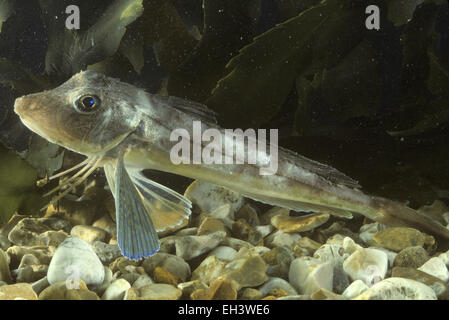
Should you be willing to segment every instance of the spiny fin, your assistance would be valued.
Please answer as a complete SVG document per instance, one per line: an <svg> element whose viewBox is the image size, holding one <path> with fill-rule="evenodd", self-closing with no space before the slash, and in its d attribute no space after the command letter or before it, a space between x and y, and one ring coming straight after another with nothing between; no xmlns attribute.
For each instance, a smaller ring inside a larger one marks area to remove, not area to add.
<svg viewBox="0 0 449 320"><path fill-rule="evenodd" d="M213 124L217 124L216 113L204 105L193 101L172 96L164 96L157 94L150 94L150 100L155 100L156 103L159 103L175 109L198 118L198 120L209 123Z"/></svg>
<svg viewBox="0 0 449 320"><path fill-rule="evenodd" d="M127 258L133 260L138 260L153 255L158 251L160 247L157 233L149 215L148 208L144 205L142 197L139 194L127 172L123 162L123 156L119 158L115 173L115 182L109 187L115 187L115 193L114 191L116 209L117 237L119 247L123 255Z"/></svg>
<svg viewBox="0 0 449 320"><path fill-rule="evenodd" d="M130 170L130 176L132 180L142 196L143 202L148 209L151 218L157 232L163 232L175 228L190 218L192 205L187 198L176 192L147 178L138 170Z"/></svg>
<svg viewBox="0 0 449 320"><path fill-rule="evenodd" d="M297 153L287 149L279 147L279 158L285 159L289 161L297 166L302 168L323 178L330 181L335 184L344 185L351 188L360 188L359 183L355 180L349 177L343 173L332 167L305 157L298 154Z"/></svg>

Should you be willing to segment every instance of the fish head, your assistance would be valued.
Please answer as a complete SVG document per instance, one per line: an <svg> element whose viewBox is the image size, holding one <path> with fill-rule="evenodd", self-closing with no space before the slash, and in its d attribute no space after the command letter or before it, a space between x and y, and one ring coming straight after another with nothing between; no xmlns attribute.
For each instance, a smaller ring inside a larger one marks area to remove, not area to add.
<svg viewBox="0 0 449 320"><path fill-rule="evenodd" d="M50 141L71 150L88 156L106 152L119 144L123 139L137 128L140 122L139 114L135 109L133 102L141 89L112 78L107 77L100 73L93 71L85 71L77 74L61 85L53 89L17 98L15 102L14 109L24 124L32 131Z"/></svg>

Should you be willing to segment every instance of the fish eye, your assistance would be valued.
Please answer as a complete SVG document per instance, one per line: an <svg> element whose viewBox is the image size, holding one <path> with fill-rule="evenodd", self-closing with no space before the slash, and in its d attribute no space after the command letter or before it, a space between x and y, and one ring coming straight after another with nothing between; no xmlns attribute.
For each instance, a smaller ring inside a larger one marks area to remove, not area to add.
<svg viewBox="0 0 449 320"><path fill-rule="evenodd" d="M84 113L89 113L95 111L100 106L101 102L100 98L98 97L99 96L87 94L89 95L84 95L79 98L76 102L75 105L78 111Z"/></svg>

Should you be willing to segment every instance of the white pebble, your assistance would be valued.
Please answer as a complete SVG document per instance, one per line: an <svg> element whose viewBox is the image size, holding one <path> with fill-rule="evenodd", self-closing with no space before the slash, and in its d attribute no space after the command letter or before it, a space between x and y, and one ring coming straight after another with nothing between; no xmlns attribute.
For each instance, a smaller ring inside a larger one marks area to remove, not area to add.
<svg viewBox="0 0 449 320"><path fill-rule="evenodd" d="M353 281L358 280L362 280L369 286L385 278L388 266L388 258L385 252L375 249L368 248L366 249L359 249L353 252L343 263L343 269Z"/></svg>
<svg viewBox="0 0 449 320"><path fill-rule="evenodd" d="M333 266L332 262L326 262L310 257L301 257L292 261L290 266L288 278L291 285L301 294L311 294L317 290L323 288L332 291L333 281Z"/></svg>
<svg viewBox="0 0 449 320"><path fill-rule="evenodd" d="M361 280L357 280L353 282L343 291L342 295L350 299L356 297L365 291L369 289L369 287Z"/></svg>
<svg viewBox="0 0 449 320"><path fill-rule="evenodd" d="M124 296L127 291L131 286L127 280L123 279L117 279L110 284L104 293L101 298L103 300L123 300Z"/></svg>
<svg viewBox="0 0 449 320"><path fill-rule="evenodd" d="M105 273L103 265L89 244L83 240L75 237L70 237L63 241L56 250L48 268L47 277L49 283L53 284L59 281L64 281L68 278L75 280L78 278L84 281L88 285L98 285L102 283L104 278Z"/></svg>
<svg viewBox="0 0 449 320"><path fill-rule="evenodd" d="M446 266L446 265L442 259L438 257L434 257L430 259L420 267L417 269L438 278L446 282L449 280L449 272Z"/></svg>
<svg viewBox="0 0 449 320"><path fill-rule="evenodd" d="M375 284L369 289L365 291L354 299L357 300L438 300L433 289L419 282L414 280L396 277L392 277Z"/></svg>

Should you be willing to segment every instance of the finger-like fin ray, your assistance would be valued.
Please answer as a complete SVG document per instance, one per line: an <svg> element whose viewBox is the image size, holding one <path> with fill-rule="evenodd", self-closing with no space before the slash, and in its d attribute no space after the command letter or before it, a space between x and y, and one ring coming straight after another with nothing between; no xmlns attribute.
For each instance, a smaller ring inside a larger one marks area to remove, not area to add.
<svg viewBox="0 0 449 320"><path fill-rule="evenodd" d="M50 201L45 207L41 208L41 211L45 210L51 205L55 203L72 191L83 182L98 168L100 163L102 159L98 157L95 157L88 161L86 165L79 171L73 176L66 181L65 181L49 192L43 196L47 196L61 189L66 186L68 186L68 188ZM81 178L79 176L82 174ZM73 183L71 182L76 181Z"/></svg>

